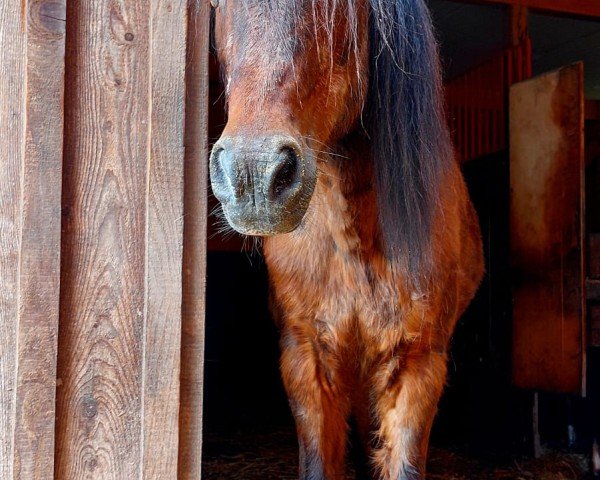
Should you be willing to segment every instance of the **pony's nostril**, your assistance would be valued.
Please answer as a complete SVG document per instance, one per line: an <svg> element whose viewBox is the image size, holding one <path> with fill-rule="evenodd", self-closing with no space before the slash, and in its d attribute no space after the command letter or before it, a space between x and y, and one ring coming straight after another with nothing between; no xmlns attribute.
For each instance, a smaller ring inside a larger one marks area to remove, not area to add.
<svg viewBox="0 0 600 480"><path fill-rule="evenodd" d="M212 151L211 162L213 167L212 176L213 181L220 183L224 183L225 177L225 173L222 166L220 157L223 150L222 148L217 148Z"/></svg>
<svg viewBox="0 0 600 480"><path fill-rule="evenodd" d="M211 181L214 193L220 201L227 201L233 198L238 199L242 197L244 193L244 186L238 177L235 161L230 152L221 147L217 147L212 153L211 158Z"/></svg>
<svg viewBox="0 0 600 480"><path fill-rule="evenodd" d="M285 147L281 149L279 156L279 164L276 168L273 174L271 191L273 198L277 198L293 186L297 184L299 180L299 159L295 150L290 147Z"/></svg>

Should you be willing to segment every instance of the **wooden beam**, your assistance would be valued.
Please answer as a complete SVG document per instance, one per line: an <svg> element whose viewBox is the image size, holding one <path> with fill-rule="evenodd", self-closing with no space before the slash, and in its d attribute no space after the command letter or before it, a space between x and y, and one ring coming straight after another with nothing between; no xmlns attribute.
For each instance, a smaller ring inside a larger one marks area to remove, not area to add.
<svg viewBox="0 0 600 480"><path fill-rule="evenodd" d="M16 391L15 458L18 469L15 478L51 478L54 460L55 408L57 346L59 319L61 212L64 99L66 0L45 0L27 3L27 83L25 145L23 172L22 220L21 243L18 349L18 367Z"/></svg>
<svg viewBox="0 0 600 480"><path fill-rule="evenodd" d="M543 12L553 13L595 18L600 18L600 1L596 0L467 0L467 3L473 3L493 5L499 5L520 6Z"/></svg>
<svg viewBox="0 0 600 480"><path fill-rule="evenodd" d="M56 364L58 325L60 272L61 203L65 28L65 0L40 0L33 2L0 2L0 155L0 386L0 479L52 479L54 467Z"/></svg>
<svg viewBox="0 0 600 480"><path fill-rule="evenodd" d="M71 30L67 50L66 80L70 93L66 100L62 258L61 325L59 339L55 474L57 478L140 478L142 451L143 360L146 288L145 269L146 203L149 139L149 102L150 10L147 1L115 2L100 0L96 2L67 2L67 16Z"/></svg>
<svg viewBox="0 0 600 480"><path fill-rule="evenodd" d="M186 70L186 100L184 214L182 318L182 337L181 390L178 480L193 480L201 478L202 428L203 393L205 295L207 233L207 187L208 173L207 150L209 79L208 53L209 49L210 3L206 1L188 0L188 38Z"/></svg>
<svg viewBox="0 0 600 480"><path fill-rule="evenodd" d="M506 30L509 38L507 43L514 47L520 45L528 37L529 27L529 9L522 5L511 5L509 8L509 28Z"/></svg>
<svg viewBox="0 0 600 480"><path fill-rule="evenodd" d="M0 151L0 266L0 347L2 367L0 371L0 409L0 437L9 441L0 441L0 478L13 479L14 463L14 445L12 439L15 417L17 353L17 344L19 280L18 274L21 221L21 176L23 156L23 130L25 86L25 69L26 35L20 25L25 21L24 14L16 2L1 2L0 9L0 42L3 46L0 51Z"/></svg>
<svg viewBox="0 0 600 480"><path fill-rule="evenodd" d="M183 225L185 83L187 4L185 0L170 1L150 0L150 57L149 68L150 98L150 137L147 167L145 267L146 297L143 379L142 434L142 479L175 479L177 475L181 344Z"/></svg>

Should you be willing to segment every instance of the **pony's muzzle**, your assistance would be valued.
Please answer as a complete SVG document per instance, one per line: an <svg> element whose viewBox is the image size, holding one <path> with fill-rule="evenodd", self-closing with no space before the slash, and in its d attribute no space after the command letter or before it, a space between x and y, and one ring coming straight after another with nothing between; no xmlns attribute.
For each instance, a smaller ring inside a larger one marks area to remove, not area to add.
<svg viewBox="0 0 600 480"><path fill-rule="evenodd" d="M290 232L298 226L302 219L310 201L316 179L316 171L311 160L307 160L299 143L291 137L282 135L273 135L266 137L248 139L248 137L223 137L214 145L210 160L211 183L214 194L221 203L226 217L231 226L241 233L251 235L271 235Z"/></svg>

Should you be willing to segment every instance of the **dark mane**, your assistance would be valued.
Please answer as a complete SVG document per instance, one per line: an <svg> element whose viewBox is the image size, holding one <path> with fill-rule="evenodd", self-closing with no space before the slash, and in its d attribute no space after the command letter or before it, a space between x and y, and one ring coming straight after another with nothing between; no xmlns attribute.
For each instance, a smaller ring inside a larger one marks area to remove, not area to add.
<svg viewBox="0 0 600 480"><path fill-rule="evenodd" d="M441 78L437 47L428 10L423 0L370 0L370 68L369 91L365 112L372 145L381 229L388 251L393 257L406 259L412 277L429 270L431 257L431 234L433 219L439 199L439 190L444 173L453 158L443 110Z"/></svg>

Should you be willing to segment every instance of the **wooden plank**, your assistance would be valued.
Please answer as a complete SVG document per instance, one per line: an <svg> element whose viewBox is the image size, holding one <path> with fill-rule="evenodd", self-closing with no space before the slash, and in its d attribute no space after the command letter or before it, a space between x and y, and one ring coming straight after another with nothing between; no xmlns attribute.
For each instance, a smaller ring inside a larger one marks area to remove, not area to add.
<svg viewBox="0 0 600 480"><path fill-rule="evenodd" d="M21 178L23 165L24 147L25 95L26 35L22 25L25 19L18 2L0 2L0 85L0 286L0 368L0 439L12 439L15 423L17 352L18 307L19 289L19 261L21 222ZM0 478L13 479L14 453L14 443L10 440L0 442Z"/></svg>
<svg viewBox="0 0 600 480"><path fill-rule="evenodd" d="M184 141L186 38L187 0L151 0L151 140L151 149L148 170L148 178L146 240L146 319L144 344L143 425L143 479L173 479L177 478L180 372L181 350L183 206Z"/></svg>
<svg viewBox="0 0 600 480"><path fill-rule="evenodd" d="M124 1L104 0L96 2L72 2L68 6L74 29L68 46L69 64L67 79L71 93L67 106L65 165L64 227L59 368L62 387L58 389L57 478L139 478L158 479L177 477L182 278L185 84L184 80L187 1Z"/></svg>
<svg viewBox="0 0 600 480"><path fill-rule="evenodd" d="M56 342L58 327L61 174L62 156L65 24L64 19L64 1L37 1L21 5L17 2L3 2L0 6L0 160L0 298L0 439L0 478L39 479L53 478L56 359Z"/></svg>
<svg viewBox="0 0 600 480"><path fill-rule="evenodd" d="M584 326L585 312L583 247L584 231L583 182L584 168L583 145L583 65L579 63L512 86L510 91L511 257L514 270L513 335L513 381L520 387L561 392L584 393L585 331Z"/></svg>
<svg viewBox="0 0 600 480"><path fill-rule="evenodd" d="M534 10L538 10L544 12L595 18L600 18L600 3L596 0L459 0L468 3L472 3L496 5L523 6Z"/></svg>
<svg viewBox="0 0 600 480"><path fill-rule="evenodd" d="M61 191L62 179L65 29L65 0L42 0L26 3L27 55L27 86L24 160L22 178L22 213L20 275L19 283L18 364L16 391L16 417L14 437L15 449L15 478L36 479L53 478L54 460L56 373L57 342L59 321L61 213Z"/></svg>
<svg viewBox="0 0 600 480"><path fill-rule="evenodd" d="M179 465L178 478L182 480L196 480L201 478L202 429L204 350L205 288L207 235L207 180L208 82L209 2L188 0L188 39L186 83L185 170L184 203L184 225L182 331L182 346Z"/></svg>
<svg viewBox="0 0 600 480"><path fill-rule="evenodd" d="M145 298L146 210L150 115L149 82L150 3L142 0L99 0L68 2L69 38L67 45L67 88L70 93L66 101L63 215L61 325L59 340L59 384L57 391L56 479L88 478L121 480L139 478L141 473L142 436L143 346L146 309Z"/></svg>

